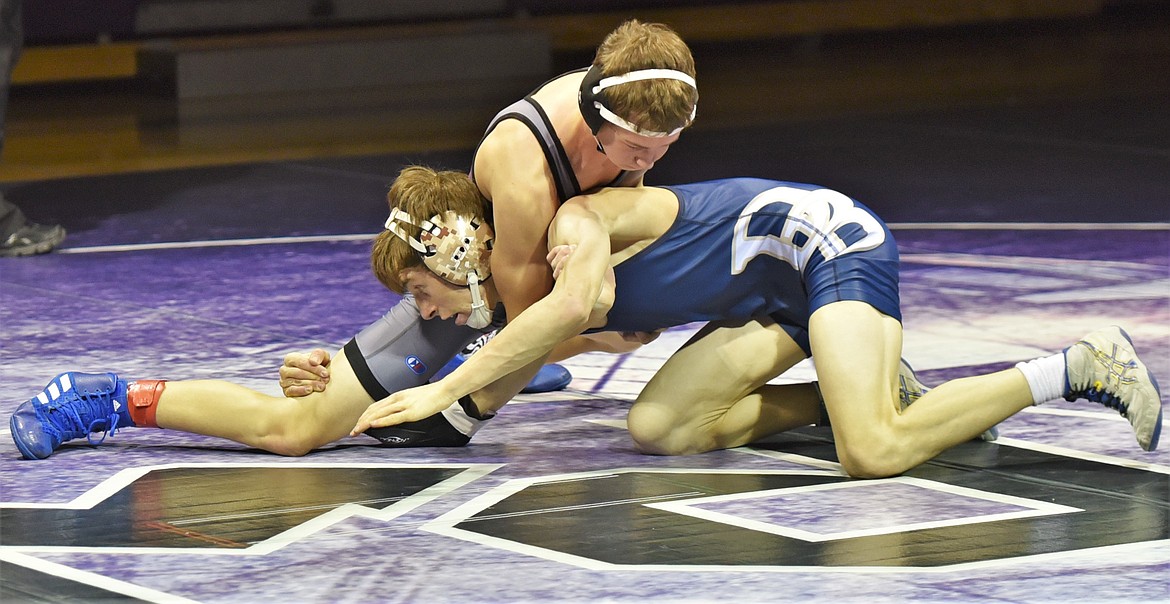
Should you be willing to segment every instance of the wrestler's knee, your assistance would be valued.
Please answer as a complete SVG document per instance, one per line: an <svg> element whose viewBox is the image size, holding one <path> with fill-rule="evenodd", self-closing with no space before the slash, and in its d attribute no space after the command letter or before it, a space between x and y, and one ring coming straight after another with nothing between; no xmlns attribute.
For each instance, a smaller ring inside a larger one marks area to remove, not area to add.
<svg viewBox="0 0 1170 604"><path fill-rule="evenodd" d="M669 415L649 403L637 402L631 408L627 417L627 429L636 447L640 452L648 454L664 454L656 444L664 440L668 432Z"/></svg>
<svg viewBox="0 0 1170 604"><path fill-rule="evenodd" d="M321 446L328 443L321 442L310 434L298 433L294 431L270 435L266 438L262 448L272 453L279 455L291 457L298 457L306 455Z"/></svg>
<svg viewBox="0 0 1170 604"><path fill-rule="evenodd" d="M627 427L637 449L642 453L656 455L687 455L710 450L701 445L701 435L688 427L685 418L680 417L671 407L648 402L638 402L631 408L627 420Z"/></svg>
<svg viewBox="0 0 1170 604"><path fill-rule="evenodd" d="M836 448L839 462L846 473L853 478L883 478L899 474L905 470L902 452L893 431L882 426L872 426L862 430L856 430L846 435L838 434L835 429Z"/></svg>
<svg viewBox="0 0 1170 604"><path fill-rule="evenodd" d="M270 413L266 413L261 430L261 447L270 452L280 455L297 457L302 456L334 440L327 429L309 406L304 399L284 399L275 405Z"/></svg>

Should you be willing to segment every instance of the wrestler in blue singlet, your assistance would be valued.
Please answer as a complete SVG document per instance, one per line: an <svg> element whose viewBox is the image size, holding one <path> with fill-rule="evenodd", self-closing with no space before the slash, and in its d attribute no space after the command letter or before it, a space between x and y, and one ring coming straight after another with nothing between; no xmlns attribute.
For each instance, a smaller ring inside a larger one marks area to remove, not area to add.
<svg viewBox="0 0 1170 604"><path fill-rule="evenodd" d="M643 250L615 267L616 293L605 331L651 331L698 321L773 317L808 353L807 321L815 310L836 300L863 300L885 314L900 320L898 289L898 255L894 239L882 221L865 206L840 193L813 185L751 178L737 178L666 187L679 198L679 215L667 232Z"/></svg>

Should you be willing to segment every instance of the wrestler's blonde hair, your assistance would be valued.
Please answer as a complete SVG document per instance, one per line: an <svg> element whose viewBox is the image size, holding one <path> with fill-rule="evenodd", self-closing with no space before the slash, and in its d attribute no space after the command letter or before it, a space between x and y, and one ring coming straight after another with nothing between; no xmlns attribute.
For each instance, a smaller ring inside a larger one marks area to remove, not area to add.
<svg viewBox="0 0 1170 604"><path fill-rule="evenodd" d="M475 184L465 172L438 170L422 166L408 166L402 170L391 186L387 195L388 206L407 213L417 225L447 211L452 211L463 217L484 221L487 202ZM408 243L386 229L376 237L371 250L371 267L378 280L389 289L400 294L404 293L405 286L400 275L405 269L424 266L419 254ZM405 225L409 237L420 238L420 227Z"/></svg>
<svg viewBox="0 0 1170 604"><path fill-rule="evenodd" d="M663 24L642 22L632 19L624 23L608 35L597 50L593 63L605 77L617 76L634 71L649 69L668 69L682 72L694 78L696 74L695 64L689 47L671 28ZM698 100L698 91L687 83L671 79L651 79L616 85L606 90L606 104L609 110L644 130L666 132L689 126Z"/></svg>

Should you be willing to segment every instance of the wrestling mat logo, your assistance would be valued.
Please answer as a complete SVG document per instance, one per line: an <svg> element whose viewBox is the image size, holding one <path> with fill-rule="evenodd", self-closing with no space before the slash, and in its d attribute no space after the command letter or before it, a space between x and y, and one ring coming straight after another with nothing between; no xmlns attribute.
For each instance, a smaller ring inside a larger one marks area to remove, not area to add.
<svg viewBox="0 0 1170 604"><path fill-rule="evenodd" d="M880 480L854 480L830 469L785 471L624 469L510 481L426 525L427 531L597 570L772 570L828 568L890 570L932 568L948 570L1041 554L1050 555L1093 548L1170 539L1170 473L1097 462L989 443L967 443L902 476Z"/></svg>

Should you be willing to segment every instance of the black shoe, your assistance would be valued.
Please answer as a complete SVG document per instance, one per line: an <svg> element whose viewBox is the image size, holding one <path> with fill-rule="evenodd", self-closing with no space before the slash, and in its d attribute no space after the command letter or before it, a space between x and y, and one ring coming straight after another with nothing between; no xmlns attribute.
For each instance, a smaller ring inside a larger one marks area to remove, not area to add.
<svg viewBox="0 0 1170 604"><path fill-rule="evenodd" d="M419 447L461 447L467 445L473 435L496 414L482 415L468 396L453 404L446 410L419 421L407 422L393 426L367 429L364 433L380 441L383 446L400 448Z"/></svg>
<svg viewBox="0 0 1170 604"><path fill-rule="evenodd" d="M0 257L26 256L47 253L51 251L65 239L66 233L63 227L56 225L42 225L29 222L19 229L0 244Z"/></svg>

